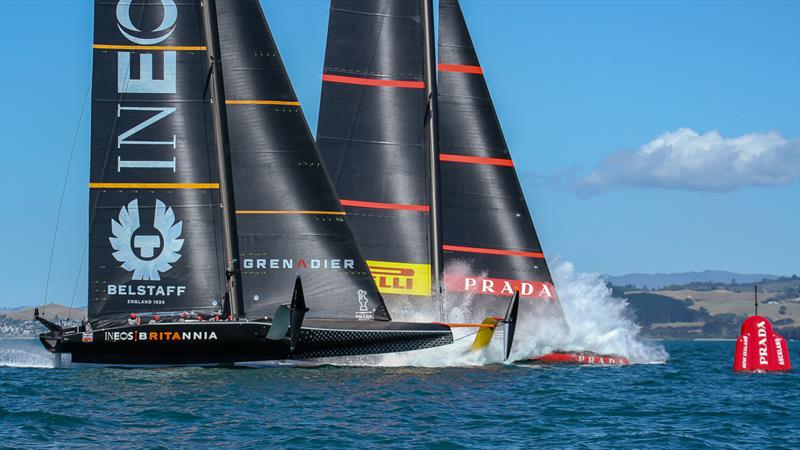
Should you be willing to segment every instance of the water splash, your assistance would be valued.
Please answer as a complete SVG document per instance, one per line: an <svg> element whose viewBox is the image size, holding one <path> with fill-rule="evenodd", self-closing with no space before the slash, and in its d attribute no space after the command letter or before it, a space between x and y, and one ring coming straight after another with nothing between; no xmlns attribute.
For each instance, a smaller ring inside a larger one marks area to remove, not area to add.
<svg viewBox="0 0 800 450"><path fill-rule="evenodd" d="M661 345L648 342L640 336L640 327L631 319L625 299L615 298L599 274L577 273L571 263L555 259L552 265L552 273L563 311L563 317L558 308L525 308L521 310L513 349L509 362L545 354L555 350L586 351L627 357L634 363L664 362L669 357ZM443 367L464 366L475 366L504 363L502 344L503 328L498 329L490 346L480 352L468 352L475 329L454 328L453 332L455 342L448 346L403 353L331 359L324 362L338 365ZM445 297L443 312L438 305L428 304L420 305L419 298L403 299L393 305L392 316L394 320L423 322L428 321L471 322L483 317L488 312L480 310L481 301L476 296L466 297L460 292L457 300ZM448 267L448 272L476 273L465 264Z"/></svg>
<svg viewBox="0 0 800 450"><path fill-rule="evenodd" d="M33 368L51 368L55 367L53 356L45 351L37 341L32 339L0 339L0 367Z"/></svg>
<svg viewBox="0 0 800 450"><path fill-rule="evenodd" d="M662 345L644 340L639 333L641 329L633 320L625 299L613 297L611 290L606 285L600 274L576 272L574 266L569 262L555 259L551 266L554 280L569 328L568 333L559 339L553 336L548 339L539 339L535 336L528 335L524 329L518 332L517 345L513 356L520 358L533 355L540 355L554 350L585 351L623 356L635 363L654 363L667 361L668 355Z"/></svg>

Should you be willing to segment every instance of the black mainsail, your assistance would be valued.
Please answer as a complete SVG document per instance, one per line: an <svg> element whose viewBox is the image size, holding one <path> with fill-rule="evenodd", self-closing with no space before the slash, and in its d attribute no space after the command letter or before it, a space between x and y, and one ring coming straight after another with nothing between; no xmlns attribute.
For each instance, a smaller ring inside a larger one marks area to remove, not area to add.
<svg viewBox="0 0 800 450"><path fill-rule="evenodd" d="M317 142L359 244L380 290L390 302L399 296L431 296L430 192L427 187L427 153L422 125L425 119L425 79L423 63L423 31L421 2L406 0L332 0L325 60Z"/></svg>
<svg viewBox="0 0 800 450"><path fill-rule="evenodd" d="M474 297L473 302L498 311L518 289L521 299L554 304L551 313L563 317L546 261L522 190L474 47L458 0L439 0L439 34L438 93L440 112L440 159L443 208L443 245L445 268L445 289L450 293L449 300L458 302L457 293L463 293L465 297Z"/></svg>
<svg viewBox="0 0 800 450"><path fill-rule="evenodd" d="M427 54L423 39L433 26L421 12L432 5L432 0L332 0L324 72L317 143L333 177L343 204L358 217L354 233L367 258L393 262L431 264L433 253L442 251L445 319L452 309L469 310L468 320L505 310L515 291L519 291L525 315L548 316L563 324L563 315L539 241L458 2L454 0L440 0L438 79L426 80L423 75L431 64L422 57ZM425 143L429 107L436 107L419 94L427 87L438 102L438 162L431 167L426 165L432 155L437 158L435 145ZM394 289L402 280L388 270L369 264L382 293L437 296L429 290L413 292ZM405 308L422 309L427 302L412 303L389 294L387 302L393 314ZM442 247L431 249L431 231L441 228ZM434 211L437 184L441 190L439 211ZM435 282L439 275L434 268L425 274ZM429 226L437 215L431 212L439 212L441 226ZM417 212L410 213L407 206L418 206Z"/></svg>
<svg viewBox="0 0 800 450"><path fill-rule="evenodd" d="M408 351L451 343L453 338L447 325L393 322L359 251L313 141L257 0L219 1L209 0L95 1L95 23L90 230L90 321L68 330L35 315L50 331L39 336L48 351L72 353L72 362L114 364L227 364L239 362Z"/></svg>
<svg viewBox="0 0 800 450"><path fill-rule="evenodd" d="M165 2L163 7L127 0L112 2L97 0L95 4L95 31L92 106L89 273L89 319L94 320L124 318L131 312L168 312L197 311L209 314L221 308L224 295L223 255L219 206L219 186L210 108L204 90L208 68L199 1Z"/></svg>

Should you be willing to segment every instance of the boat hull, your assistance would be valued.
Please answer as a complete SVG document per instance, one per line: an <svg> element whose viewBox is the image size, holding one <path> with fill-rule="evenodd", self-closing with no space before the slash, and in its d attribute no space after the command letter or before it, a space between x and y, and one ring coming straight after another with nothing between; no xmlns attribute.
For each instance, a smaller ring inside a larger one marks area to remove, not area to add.
<svg viewBox="0 0 800 450"><path fill-rule="evenodd" d="M531 358L518 362L518 364L525 364L574 365L630 365L630 359L616 355L606 355L589 352L576 352L556 351L540 356Z"/></svg>
<svg viewBox="0 0 800 450"><path fill-rule="evenodd" d="M272 340L267 338L271 324L267 322L220 322L158 323L134 326L123 326L94 330L90 334L76 328L65 330L60 337L46 332L39 337L46 349L54 353L70 353L72 363L115 365L231 365L242 362L301 359L399 352L433 347L452 343L452 335L448 327L434 324L368 321L320 320L306 319L304 323L295 350L291 352L289 339Z"/></svg>

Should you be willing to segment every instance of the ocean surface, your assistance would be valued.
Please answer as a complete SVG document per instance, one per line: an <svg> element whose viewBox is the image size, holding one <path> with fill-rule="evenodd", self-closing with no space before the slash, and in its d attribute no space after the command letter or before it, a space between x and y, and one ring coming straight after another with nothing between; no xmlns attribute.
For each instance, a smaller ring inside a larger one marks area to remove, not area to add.
<svg viewBox="0 0 800 450"><path fill-rule="evenodd" d="M353 447L518 448L703 448L800 448L800 342L789 343L795 370L787 374L736 374L731 371L734 341L669 341L661 343L669 355L666 363L611 367L527 367L499 364L465 367L382 367L336 366L223 369L207 368L127 369L97 368L49 368L51 361L34 340L0 340L0 447L169 447L210 446L248 448Z"/></svg>

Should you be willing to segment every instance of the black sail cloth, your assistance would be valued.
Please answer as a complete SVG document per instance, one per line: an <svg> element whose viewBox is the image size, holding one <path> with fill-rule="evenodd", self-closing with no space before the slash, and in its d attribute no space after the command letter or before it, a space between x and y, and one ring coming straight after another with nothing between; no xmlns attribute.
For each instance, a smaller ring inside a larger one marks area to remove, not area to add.
<svg viewBox="0 0 800 450"><path fill-rule="evenodd" d="M273 315L277 306L291 299L296 275L301 277L310 318L373 319L388 320L389 316L361 255L320 157L260 6L256 0L219 1L217 5L231 155L245 309L249 317Z"/></svg>
<svg viewBox="0 0 800 450"><path fill-rule="evenodd" d="M317 142L359 244L374 277L390 308L394 311L393 303L401 298L431 295L429 227L430 211L423 127L426 103L424 87L421 2L405 0L332 0L324 69Z"/></svg>
<svg viewBox="0 0 800 450"><path fill-rule="evenodd" d="M429 303L408 302L416 296L430 297L429 177L424 136L425 112L421 1L389 1L332 0L317 141L343 203L350 214L357 239L369 263L379 287L391 310L411 309L432 312ZM449 319L479 320L484 313L501 314L514 290L537 304L554 305L553 316L563 317L542 251L458 3L446 0L440 2L439 83L438 89L441 156L442 222L446 293L443 311L470 311Z"/></svg>
<svg viewBox="0 0 800 450"><path fill-rule="evenodd" d="M89 258L89 319L122 319L130 313L196 311L209 313L219 310L224 293L217 173L209 104L205 89L208 67L201 21L200 0L186 0L174 3L118 1L112 2L97 0L95 4L90 189Z"/></svg>
<svg viewBox="0 0 800 450"><path fill-rule="evenodd" d="M119 320L131 313L167 314L188 311L210 314L221 311L225 285L217 162L208 86L209 72L200 1L164 2L96 1L93 89L89 299L91 319ZM305 122L257 1L218 1L218 15L225 86L231 100L226 102L237 212L246 313L253 317L273 314L277 305L290 300L296 274L301 274L311 317L363 319L389 319L387 311L353 239Z"/></svg>
<svg viewBox="0 0 800 450"><path fill-rule="evenodd" d="M474 310L501 311L515 290L520 290L520 298L538 306L537 315L552 317L563 323L563 316L548 267L507 146L458 0L440 0L438 85L440 116L441 179L443 206L442 218L445 281L448 303L456 305L471 301Z"/></svg>

